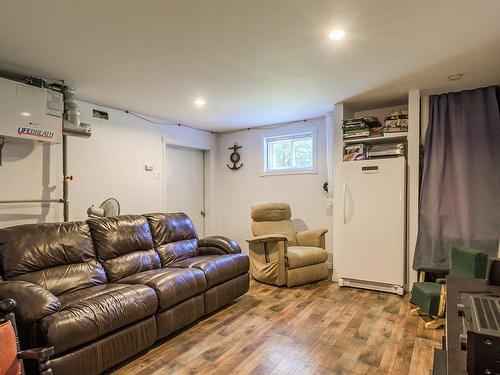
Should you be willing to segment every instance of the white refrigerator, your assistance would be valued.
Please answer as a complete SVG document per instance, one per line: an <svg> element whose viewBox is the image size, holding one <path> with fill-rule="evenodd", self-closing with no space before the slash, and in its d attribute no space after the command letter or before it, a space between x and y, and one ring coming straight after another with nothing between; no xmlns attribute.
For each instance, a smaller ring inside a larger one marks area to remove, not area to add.
<svg viewBox="0 0 500 375"><path fill-rule="evenodd" d="M340 236L337 241L335 266L339 277L339 285L378 290L400 294L404 294L406 254L406 164L405 157L342 162L342 196L340 218L341 230L337 232Z"/></svg>

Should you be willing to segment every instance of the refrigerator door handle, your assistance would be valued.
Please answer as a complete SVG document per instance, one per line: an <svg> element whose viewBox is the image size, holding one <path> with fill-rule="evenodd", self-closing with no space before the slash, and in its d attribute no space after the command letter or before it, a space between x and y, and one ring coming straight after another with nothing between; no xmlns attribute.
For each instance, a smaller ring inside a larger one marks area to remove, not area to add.
<svg viewBox="0 0 500 375"><path fill-rule="evenodd" d="M347 223L346 212L346 207L347 189L347 182L344 181L343 188L343 221L345 225Z"/></svg>

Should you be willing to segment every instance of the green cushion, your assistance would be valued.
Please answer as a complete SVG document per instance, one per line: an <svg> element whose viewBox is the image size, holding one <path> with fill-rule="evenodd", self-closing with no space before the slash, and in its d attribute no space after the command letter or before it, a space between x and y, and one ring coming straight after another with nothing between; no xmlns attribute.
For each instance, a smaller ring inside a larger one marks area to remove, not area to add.
<svg viewBox="0 0 500 375"><path fill-rule="evenodd" d="M411 298L410 302L416 305L421 308L422 312L427 315L436 316L438 315L439 306L441 290L441 285L435 283L429 282L415 282L413 286L411 293Z"/></svg>
<svg viewBox="0 0 500 375"><path fill-rule="evenodd" d="M486 273L488 258L487 254L483 252L463 246L453 246L451 254L452 257L451 268L449 275L463 278L486 279Z"/></svg>

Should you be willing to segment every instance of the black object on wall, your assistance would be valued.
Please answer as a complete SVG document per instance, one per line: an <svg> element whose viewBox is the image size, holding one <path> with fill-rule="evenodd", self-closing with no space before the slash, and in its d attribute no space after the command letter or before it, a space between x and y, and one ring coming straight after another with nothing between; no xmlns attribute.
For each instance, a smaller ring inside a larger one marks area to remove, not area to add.
<svg viewBox="0 0 500 375"><path fill-rule="evenodd" d="M500 286L500 258L496 258L491 260L489 266L487 274L487 283L491 285Z"/></svg>
<svg viewBox="0 0 500 375"><path fill-rule="evenodd" d="M230 155L230 160L233 165L231 166L227 163L227 167L232 170L236 170L240 169L243 165L243 163L242 162L239 166L236 164L240 162L241 157L238 151L238 149L242 148L242 146L239 146L236 142L233 146L228 148L229 150L233 150L233 151Z"/></svg>
<svg viewBox="0 0 500 375"><path fill-rule="evenodd" d="M329 192L328 187L328 182L325 182L323 185L323 190L328 193Z"/></svg>

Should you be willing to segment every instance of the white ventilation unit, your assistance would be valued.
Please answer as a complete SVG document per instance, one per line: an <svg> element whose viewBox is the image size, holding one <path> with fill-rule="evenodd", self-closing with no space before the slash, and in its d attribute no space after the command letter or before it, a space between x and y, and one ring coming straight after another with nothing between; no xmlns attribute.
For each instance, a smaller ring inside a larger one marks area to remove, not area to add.
<svg viewBox="0 0 500 375"><path fill-rule="evenodd" d="M27 140L54 143L60 143L62 139L62 129L64 106L64 99L62 93L54 90L27 85L16 81L0 78L0 138L5 138L6 141Z"/></svg>

